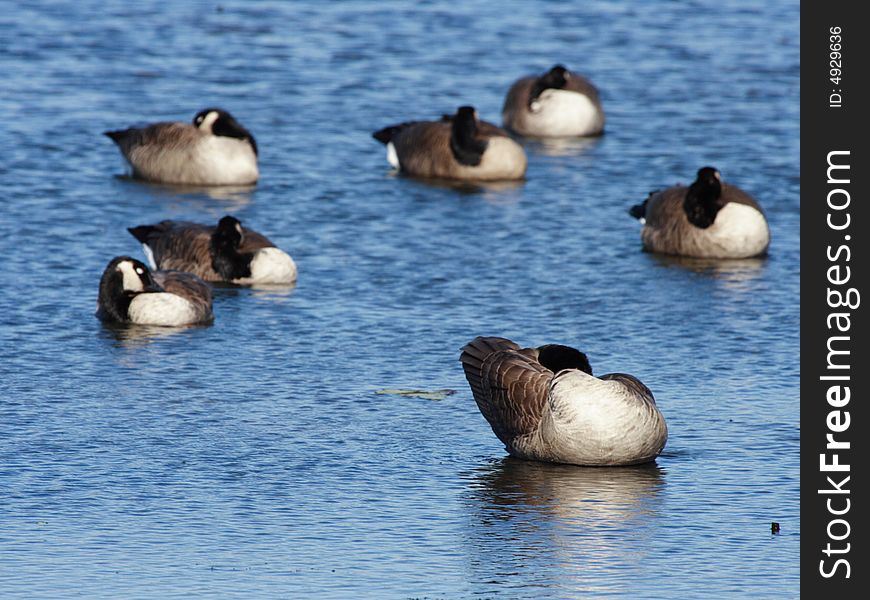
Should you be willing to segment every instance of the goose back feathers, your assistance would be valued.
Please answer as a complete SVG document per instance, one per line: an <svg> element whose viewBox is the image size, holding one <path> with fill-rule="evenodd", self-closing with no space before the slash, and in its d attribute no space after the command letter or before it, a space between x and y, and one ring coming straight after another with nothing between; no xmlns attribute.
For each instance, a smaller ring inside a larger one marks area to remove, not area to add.
<svg viewBox="0 0 870 600"><path fill-rule="evenodd" d="M641 204L632 207L628 213L642 221L641 238L645 250L667 254L705 258L747 258L765 255L770 239L769 227L761 207L753 198L737 187L723 182L718 171L712 167L703 167L698 171L697 178L690 186L673 186L664 190L654 192Z"/></svg>
<svg viewBox="0 0 870 600"><path fill-rule="evenodd" d="M245 185L255 183L259 175L257 161L258 150L254 136L226 111L218 108L210 108L199 112L191 124L176 122L160 122L143 127L104 132L107 136L115 142L123 155L132 168L134 177L160 183L200 185Z"/></svg>
<svg viewBox="0 0 870 600"><path fill-rule="evenodd" d="M511 139L505 131L490 123L479 120L473 106L459 107L455 115L446 115L439 121L413 121L387 127L374 133L372 137L387 145L389 163L407 174L423 177L470 180L505 180L520 179L524 177L527 165L526 155L521 146Z"/></svg>
<svg viewBox="0 0 870 600"><path fill-rule="evenodd" d="M598 91L593 84L581 75L570 71L561 65L556 65L545 73L524 77L516 81L508 91L502 110L503 123L506 128L524 136L543 137L588 136L601 134L604 128L605 118Z"/></svg>
<svg viewBox="0 0 870 600"><path fill-rule="evenodd" d="M228 215L220 220L216 227L183 221L166 220L153 225L142 225L127 229L141 243L153 267L159 269L176 269L193 273L206 281L231 283L243 285L254 284L288 284L296 281L297 271L295 263L289 255L275 246L269 239L254 230L243 228L239 220Z"/></svg>
<svg viewBox="0 0 870 600"><path fill-rule="evenodd" d="M104 321L118 323L131 323L147 325L178 326L209 322L213 319L211 287L193 274L176 271L157 271L152 273L142 262L127 256L119 256L110 261L101 277L98 300L97 317Z"/></svg>
<svg viewBox="0 0 870 600"><path fill-rule="evenodd" d="M464 347L460 357L466 376L479 409L510 454L520 458L592 466L633 464L651 461L660 453L667 440L667 427L650 390L633 376L618 373L595 377L584 353L566 346L548 345L537 348L522 348L510 340L496 337L477 337Z"/></svg>

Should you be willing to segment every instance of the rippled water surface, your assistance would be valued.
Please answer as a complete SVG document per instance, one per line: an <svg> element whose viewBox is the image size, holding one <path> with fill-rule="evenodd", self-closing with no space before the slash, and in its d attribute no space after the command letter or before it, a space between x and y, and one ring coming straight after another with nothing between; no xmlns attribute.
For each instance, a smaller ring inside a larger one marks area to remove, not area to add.
<svg viewBox="0 0 870 600"><path fill-rule="evenodd" d="M0 149L0 254L2 260L0 373L0 597L238 597L769 598L798 596L799 18L797 2L423 2L85 2L12 2L0 12ZM477 334L504 335L528 346L560 341L587 351L596 373L632 372L650 387L669 423L670 441L655 464L636 468L586 469L509 460L473 401L458 361L459 347ZM393 176L371 131L397 121L434 117L472 103L484 118L498 122L503 95L514 78L547 68L558 61L586 74L599 85L608 117L607 134L590 142L528 143L528 179L518 185L455 189ZM295 289L217 288L214 325L182 330L108 329L93 317L98 279L109 258L142 252L125 227L171 218L213 222L230 212L292 253L301 274ZM641 253L637 224L625 212L654 188L690 179L706 163L758 198L767 212L774 238L767 260L707 263L678 261ZM260 147L262 179L253 190L174 189L126 180L121 156L101 131L157 120L189 120L200 108L224 106L255 134ZM384 390L457 391L424 396L377 393Z"/></svg>

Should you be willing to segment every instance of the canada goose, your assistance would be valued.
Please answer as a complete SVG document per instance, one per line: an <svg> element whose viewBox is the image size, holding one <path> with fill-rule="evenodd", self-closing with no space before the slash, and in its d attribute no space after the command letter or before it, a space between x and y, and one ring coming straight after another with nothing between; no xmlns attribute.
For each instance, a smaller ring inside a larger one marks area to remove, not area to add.
<svg viewBox="0 0 870 600"><path fill-rule="evenodd" d="M104 321L120 323L133 323L146 325L177 326L208 322L213 319L211 287L194 274L175 271L157 271L153 273L141 262L128 256L119 256L110 261L101 278L96 316Z"/></svg>
<svg viewBox="0 0 870 600"><path fill-rule="evenodd" d="M628 212L642 222L641 237L644 249L659 253L704 258L747 258L765 255L770 239L769 227L761 208L755 200L737 187L724 183L719 172L714 167L703 167L698 171L696 180L688 187L679 185L651 193L644 202L631 208Z"/></svg>
<svg viewBox="0 0 870 600"><path fill-rule="evenodd" d="M460 359L479 409L510 454L519 458L588 466L627 465L652 461L661 451L667 441L667 426L649 389L634 376L618 373L594 377L586 355L576 349L553 343L536 348L522 348L508 339L496 337L477 337L463 348Z"/></svg>
<svg viewBox="0 0 870 600"><path fill-rule="evenodd" d="M468 180L505 180L520 179L524 177L527 165L526 155L521 146L511 139L505 131L490 123L480 120L474 108L470 106L461 106L454 115L444 115L440 121L426 121L408 122L381 129L373 134L374 138L387 145L388 162L393 166L411 175L423 177Z"/></svg>
<svg viewBox="0 0 870 600"><path fill-rule="evenodd" d="M135 177L155 182L194 185L242 185L255 183L259 176L257 162L257 146L253 135L226 111L218 108L208 108L198 113L191 124L176 122L161 122L138 128L103 132L117 144L125 158L131 166Z"/></svg>
<svg viewBox="0 0 870 600"><path fill-rule="evenodd" d="M228 215L220 219L216 227L188 222L165 220L154 225L141 225L127 230L142 243L148 259L154 269L174 269L190 272L207 281L216 282L227 282L241 285L256 284L286 284L294 282L297 277L297 268L292 258L259 232L243 228L238 219Z"/></svg>
<svg viewBox="0 0 870 600"><path fill-rule="evenodd" d="M603 131L605 118L598 91L593 84L581 75L570 71L561 65L556 65L542 75L527 76L516 81L508 91L502 111L503 123L506 128L524 136L548 137L600 135Z"/></svg>

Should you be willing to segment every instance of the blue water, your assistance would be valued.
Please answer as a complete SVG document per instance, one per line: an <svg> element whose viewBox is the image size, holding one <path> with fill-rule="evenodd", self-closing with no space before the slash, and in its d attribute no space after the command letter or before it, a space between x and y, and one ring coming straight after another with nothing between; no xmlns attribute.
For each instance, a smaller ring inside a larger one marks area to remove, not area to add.
<svg viewBox="0 0 870 600"><path fill-rule="evenodd" d="M0 11L0 210L0 378L0 598L262 598L266 597L495 598L790 598L798 596L799 534L799 11L798 2L481 2L115 2L4 2ZM505 335L527 346L559 341L586 351L596 372L632 372L650 387L668 421L671 439L655 464L637 468L587 469L510 460L474 404L457 359L460 347L477 334ZM510 186L454 189L393 176L371 131L402 120L430 118L472 103L484 118L498 122L504 93L515 77L546 69L557 61L586 74L599 86L608 118L605 137L565 144L527 143L528 181ZM301 272L295 289L216 289L214 325L182 330L112 330L93 317L99 274L113 255L142 253L126 227L168 218L213 222L230 212L292 254ZM767 260L689 264L640 252L638 228L625 210L659 186L688 181L706 163L755 196L767 211L773 238ZM182 190L125 180L123 159L101 131L161 120L185 120L212 104L228 109L258 138L262 179L253 190ZM378 393L384 389L456 390L440 399Z"/></svg>

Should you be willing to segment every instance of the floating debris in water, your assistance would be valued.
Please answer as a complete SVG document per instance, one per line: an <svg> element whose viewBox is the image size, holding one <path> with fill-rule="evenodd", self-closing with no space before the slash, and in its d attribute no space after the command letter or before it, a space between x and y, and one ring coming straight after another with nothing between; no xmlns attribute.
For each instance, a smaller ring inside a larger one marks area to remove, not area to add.
<svg viewBox="0 0 870 600"><path fill-rule="evenodd" d="M455 394L457 390L448 389L432 390L432 391L409 389L381 389L376 392L377 394L394 395L398 396L419 398L429 400L442 400L451 395Z"/></svg>
<svg viewBox="0 0 870 600"><path fill-rule="evenodd" d="M778 534L780 531L780 524L777 522L771 522L771 534Z"/></svg>

